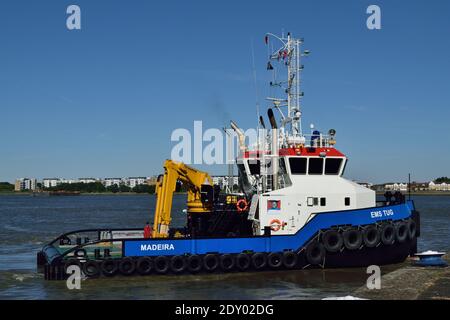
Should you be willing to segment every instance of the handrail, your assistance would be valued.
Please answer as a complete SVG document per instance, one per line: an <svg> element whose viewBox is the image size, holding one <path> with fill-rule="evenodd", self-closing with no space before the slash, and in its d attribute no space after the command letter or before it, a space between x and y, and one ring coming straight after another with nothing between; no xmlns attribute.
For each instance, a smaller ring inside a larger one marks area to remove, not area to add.
<svg viewBox="0 0 450 320"><path fill-rule="evenodd" d="M72 231L65 233L62 234L50 242L49 241L48 245L52 245L59 240L64 237L75 234L79 233L92 232L112 231L134 231L143 230L143 228L104 228L100 229L99 228L95 229L83 229Z"/></svg>

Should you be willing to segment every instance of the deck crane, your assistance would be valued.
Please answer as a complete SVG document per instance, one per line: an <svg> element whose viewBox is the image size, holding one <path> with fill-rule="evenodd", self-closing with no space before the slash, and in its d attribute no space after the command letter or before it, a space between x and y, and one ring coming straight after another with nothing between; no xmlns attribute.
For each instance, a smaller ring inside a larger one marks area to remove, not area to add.
<svg viewBox="0 0 450 320"><path fill-rule="evenodd" d="M169 236L169 228L171 221L171 214L173 197L173 193L176 192L178 182L182 182L188 189L187 210L188 214L199 213L211 213L213 205L213 181L209 174L190 167L183 163L170 160L166 160L164 164L164 174L159 176L157 181L156 188L157 200L154 221L153 234L153 238L165 238Z"/></svg>

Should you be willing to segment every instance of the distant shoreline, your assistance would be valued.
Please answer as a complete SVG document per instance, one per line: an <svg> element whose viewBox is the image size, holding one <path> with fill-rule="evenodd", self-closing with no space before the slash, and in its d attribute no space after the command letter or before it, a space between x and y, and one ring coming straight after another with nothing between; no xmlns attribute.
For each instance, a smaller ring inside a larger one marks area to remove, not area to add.
<svg viewBox="0 0 450 320"><path fill-rule="evenodd" d="M131 192L117 193L113 193L106 192L104 193L81 193L78 195L83 196L136 196L153 196L156 194L144 193L135 193ZM31 196L34 194L31 192L0 192L0 196ZM71 195L47 195L43 194L42 196L57 197L75 197L77 196ZM178 193L173 193L176 195L181 195L188 194L184 192L180 192ZM39 197L39 195L37 192L36 196Z"/></svg>
<svg viewBox="0 0 450 320"><path fill-rule="evenodd" d="M419 192L411 192L411 196L450 196L450 191L421 191ZM382 196L385 194L385 190L384 192L376 192L377 195ZM406 196L408 196L408 192L401 192ZM394 193L392 190L391 193Z"/></svg>

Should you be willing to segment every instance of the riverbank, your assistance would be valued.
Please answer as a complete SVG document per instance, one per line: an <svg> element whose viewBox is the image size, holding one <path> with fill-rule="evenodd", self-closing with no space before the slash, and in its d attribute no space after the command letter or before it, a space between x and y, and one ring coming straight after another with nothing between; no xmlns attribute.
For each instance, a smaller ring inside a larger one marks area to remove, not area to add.
<svg viewBox="0 0 450 320"><path fill-rule="evenodd" d="M450 191L421 191L417 192L411 192L411 197L418 196L450 196ZM375 193L379 196L384 196L385 192L377 192ZM406 196L408 196L408 193L406 192L401 192Z"/></svg>
<svg viewBox="0 0 450 320"><path fill-rule="evenodd" d="M412 258L406 266L381 277L381 290L370 290L365 286L358 289L351 294L354 296L360 298L374 300L450 300L450 267L420 267L412 265L413 260ZM448 254L443 258L450 264L450 256Z"/></svg>

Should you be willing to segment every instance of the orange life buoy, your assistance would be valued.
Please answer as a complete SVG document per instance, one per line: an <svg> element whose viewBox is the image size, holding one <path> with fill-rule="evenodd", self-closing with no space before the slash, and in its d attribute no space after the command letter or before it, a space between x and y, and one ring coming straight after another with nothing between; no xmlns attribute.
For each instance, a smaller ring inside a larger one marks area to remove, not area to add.
<svg viewBox="0 0 450 320"><path fill-rule="evenodd" d="M277 219L273 219L270 223L271 230L275 232L279 231L281 229L282 225L281 221Z"/></svg>
<svg viewBox="0 0 450 320"><path fill-rule="evenodd" d="M246 199L240 199L236 204L237 210L240 212L246 211L248 208L248 204Z"/></svg>

